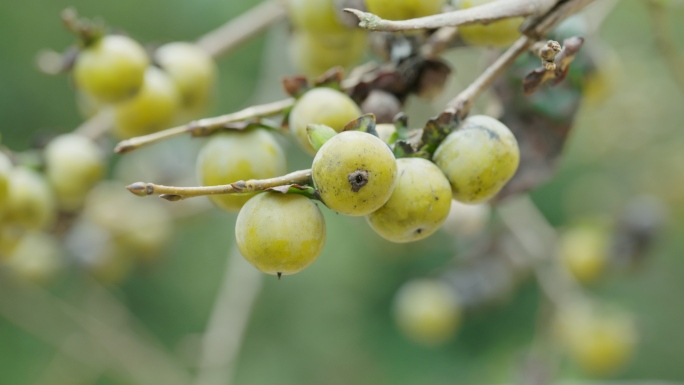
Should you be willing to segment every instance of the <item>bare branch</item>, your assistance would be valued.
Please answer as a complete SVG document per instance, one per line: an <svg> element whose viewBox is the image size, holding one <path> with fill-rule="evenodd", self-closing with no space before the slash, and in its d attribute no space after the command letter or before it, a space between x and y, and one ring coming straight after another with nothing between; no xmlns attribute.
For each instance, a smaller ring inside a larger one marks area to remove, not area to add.
<svg viewBox="0 0 684 385"><path fill-rule="evenodd" d="M84 122L73 131L75 133L86 137L92 140L96 140L105 135L113 125L113 111L109 108L104 107L99 110L96 114Z"/></svg>
<svg viewBox="0 0 684 385"><path fill-rule="evenodd" d="M448 103L446 112L457 114L463 118L467 115L475 99L490 86L496 79L500 75L514 62L519 55L527 51L532 44L532 40L526 36L522 36L476 79L463 91Z"/></svg>
<svg viewBox="0 0 684 385"><path fill-rule="evenodd" d="M239 353L254 303L258 297L262 286L263 274L246 262L235 245L233 245L227 262L222 285L214 303L212 312L202 339L202 349L199 366L199 371L194 385L228 385L232 382L236 359Z"/></svg>
<svg viewBox="0 0 684 385"><path fill-rule="evenodd" d="M293 184L303 185L311 183L311 169L294 171L286 175L274 178L258 180L239 181L230 184L214 186L190 187L178 187L158 185L150 183L140 182L134 183L126 187L130 191L135 195L142 196L161 194L161 197L170 201L176 201L193 197L211 195L248 193L262 191L269 188Z"/></svg>
<svg viewBox="0 0 684 385"><path fill-rule="evenodd" d="M147 135L128 139L121 142L114 149L114 153L127 153L143 146L186 133L190 133L196 136L203 136L219 130L224 129L227 124L242 121L249 119L265 117L279 114L294 105L294 99L291 98L283 100L261 105L252 106L236 112L215 117L201 119L184 125L168 129Z"/></svg>
<svg viewBox="0 0 684 385"><path fill-rule="evenodd" d="M258 5L241 15L229 21L220 27L206 34L197 40L196 44L205 50L213 57L217 57L228 52L258 34L262 32L275 23L286 17L286 9L282 0L268 0Z"/></svg>
<svg viewBox="0 0 684 385"><path fill-rule="evenodd" d="M455 26L473 24L484 24L503 19L522 16L541 15L547 12L556 4L558 0L497 0L492 2L470 8L414 19L398 21L385 20L376 15L354 9L345 9L346 12L352 13L358 17L360 27L371 31L386 31L391 32L424 29L431 29L449 26Z"/></svg>
<svg viewBox="0 0 684 385"><path fill-rule="evenodd" d="M530 51L541 59L543 67L548 71L552 71L556 69L555 59L557 54L561 52L562 48L560 44L556 41L550 40L545 43L541 42L537 42L531 46Z"/></svg>
<svg viewBox="0 0 684 385"><path fill-rule="evenodd" d="M551 63L553 66L547 65L544 67L539 67L528 74L523 81L523 89L526 94L531 94L537 91L543 85L552 81L554 85L557 84L565 78L569 67L578 52L584 43L584 39L580 37L571 37L563 41L563 47L561 51L554 59Z"/></svg>

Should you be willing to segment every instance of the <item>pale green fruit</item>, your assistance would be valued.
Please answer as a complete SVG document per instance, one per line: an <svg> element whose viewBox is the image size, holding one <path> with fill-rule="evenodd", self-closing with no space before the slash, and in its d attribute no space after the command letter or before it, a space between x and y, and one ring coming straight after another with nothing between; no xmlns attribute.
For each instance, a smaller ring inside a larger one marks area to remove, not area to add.
<svg viewBox="0 0 684 385"><path fill-rule="evenodd" d="M15 167L10 174L8 197L8 204L3 222L6 224L15 225L27 229L36 230L49 228L53 224L56 217L56 204L54 193L42 174L24 167Z"/></svg>
<svg viewBox="0 0 684 385"><path fill-rule="evenodd" d="M62 263L61 246L55 237L49 234L37 231L33 231L24 235L20 240L7 262L7 266L17 275L22 278L36 283L43 284L48 282L60 270Z"/></svg>
<svg viewBox="0 0 684 385"><path fill-rule="evenodd" d="M415 342L429 346L439 345L448 341L454 334L460 324L461 312L457 296L447 284L435 279L418 279L405 283L396 294L394 305L394 314L396 322L403 334Z"/></svg>
<svg viewBox="0 0 684 385"><path fill-rule="evenodd" d="M587 372L598 375L608 375L625 366L633 355L636 347L637 339L637 333L633 321L627 316L620 313L597 314L584 308L571 307L561 312L556 321L556 331L560 340L574 361Z"/></svg>
<svg viewBox="0 0 684 385"><path fill-rule="evenodd" d="M448 135L439 146L434 154L433 161L444 172L451 184L454 199L464 203L471 204L485 202L497 194L516 172L519 162L519 149L516 139L507 127L496 119L482 115L468 117L463 123L460 128Z"/></svg>
<svg viewBox="0 0 684 385"><path fill-rule="evenodd" d="M296 29L317 34L342 33L349 31L337 19L334 7L334 0L287 0L287 7L290 20Z"/></svg>
<svg viewBox="0 0 684 385"><path fill-rule="evenodd" d="M16 248L26 231L19 226L0 224L0 261L8 259Z"/></svg>
<svg viewBox="0 0 684 385"><path fill-rule="evenodd" d="M178 89L169 76L163 71L155 67L149 67L145 73L143 86L135 97L120 103L114 106L115 122L115 133L122 139L150 134L168 128L174 120L181 106L181 99Z"/></svg>
<svg viewBox="0 0 684 385"><path fill-rule="evenodd" d="M0 152L0 218L8 205L9 185L9 181L12 170L12 164L9 158L4 153Z"/></svg>
<svg viewBox="0 0 684 385"><path fill-rule="evenodd" d="M396 128L394 124L386 123L382 124L377 124L375 128L379 138L385 142L388 142L392 135L396 132Z"/></svg>
<svg viewBox="0 0 684 385"><path fill-rule="evenodd" d="M343 130L346 124L362 115L360 108L352 99L342 92L329 88L322 87L312 89L305 93L297 102L291 111L289 118L289 124L290 128L301 147L310 154L315 155L316 151L309 142L307 128L308 124L320 124L328 126L339 132Z"/></svg>
<svg viewBox="0 0 684 385"><path fill-rule="evenodd" d="M432 234L438 229L448 216L451 203L451 188L448 181L440 169L431 162L421 158L403 158L396 161L398 176L395 187L389 199L383 206L366 217L369 224L379 235L392 242L407 242L416 241L427 237Z"/></svg>
<svg viewBox="0 0 684 385"><path fill-rule="evenodd" d="M172 42L158 48L155 53L155 61L170 77L179 89L183 107L188 110L195 110L204 108L208 103L215 85L217 69L213 60L207 52L194 44L183 42Z"/></svg>
<svg viewBox="0 0 684 385"><path fill-rule="evenodd" d="M88 192L104 175L106 165L104 155L99 147L91 140L83 136L75 134L66 134L57 137L46 146L44 153L46 164L46 175L55 192L60 208L67 211L73 211L81 208Z"/></svg>
<svg viewBox="0 0 684 385"><path fill-rule="evenodd" d="M199 153L197 161L197 173L200 183L205 186L223 185L243 180L272 178L286 174L287 170L285 153L270 133L261 129L256 130L227 132L213 135ZM213 195L209 197L214 204L223 209L230 212L237 212L255 193L248 194L233 194Z"/></svg>
<svg viewBox="0 0 684 385"><path fill-rule="evenodd" d="M120 102L133 96L138 92L143 83L143 77L146 69L149 64L149 59L143 47L134 40L126 36L118 35L108 35L86 48L80 52L74 64L73 73L75 83L78 88L92 96L101 102L110 103Z"/></svg>
<svg viewBox="0 0 684 385"><path fill-rule="evenodd" d="M322 251L326 237L326 228L323 215L315 203L302 195L274 193L261 193L247 202L241 210L238 216L235 229L237 245L244 258L262 272L273 275L290 275L301 271L313 263Z"/></svg>
<svg viewBox="0 0 684 385"><path fill-rule="evenodd" d="M324 144L314 158L312 168L312 177L323 202L333 211L352 216L360 216L369 214L383 206L391 196L397 177L397 170L396 159L387 145L377 137L363 132L355 131L345 131L333 137Z"/></svg>
<svg viewBox="0 0 684 385"><path fill-rule="evenodd" d="M608 261L609 253L609 234L606 228L598 224L590 223L577 225L570 228L562 233L559 242L561 258L567 268L577 280L585 284L589 284L599 278L605 267Z"/></svg>
<svg viewBox="0 0 684 385"><path fill-rule="evenodd" d="M295 67L309 77L318 77L330 69L337 66L347 68L359 62L366 50L366 33L361 30L351 30L341 33L316 34L304 31L296 31L291 35L289 51L291 61Z"/></svg>
<svg viewBox="0 0 684 385"><path fill-rule="evenodd" d="M428 16L441 13L445 2L444 0L366 0L366 5L369 12L377 15L382 18L390 20L404 20Z"/></svg>
<svg viewBox="0 0 684 385"><path fill-rule="evenodd" d="M487 24L476 24L459 26L459 35L468 45L479 46L506 47L511 44L521 36L519 28L525 18L521 17L514 17L505 19ZM463 9L469 8L491 2L492 0L463 0L461 3Z"/></svg>

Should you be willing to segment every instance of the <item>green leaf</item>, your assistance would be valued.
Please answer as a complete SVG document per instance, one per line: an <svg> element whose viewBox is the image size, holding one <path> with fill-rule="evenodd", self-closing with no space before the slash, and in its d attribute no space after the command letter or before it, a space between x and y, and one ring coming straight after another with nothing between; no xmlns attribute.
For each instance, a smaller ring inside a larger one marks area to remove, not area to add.
<svg viewBox="0 0 684 385"><path fill-rule="evenodd" d="M320 124L311 124L307 126L307 134L310 142L314 149L318 150L322 147L324 143L337 134L335 130L328 126Z"/></svg>
<svg viewBox="0 0 684 385"><path fill-rule="evenodd" d="M351 121L344 127L343 131L349 131L354 130L368 133L377 137L378 135L375 129L376 123L375 114L366 114L356 119Z"/></svg>
<svg viewBox="0 0 684 385"><path fill-rule="evenodd" d="M277 192L285 194L298 194L303 195L311 199L321 201L320 195L316 189L310 186L303 186L296 184L288 184L290 185L285 185L267 188L263 191L270 191Z"/></svg>

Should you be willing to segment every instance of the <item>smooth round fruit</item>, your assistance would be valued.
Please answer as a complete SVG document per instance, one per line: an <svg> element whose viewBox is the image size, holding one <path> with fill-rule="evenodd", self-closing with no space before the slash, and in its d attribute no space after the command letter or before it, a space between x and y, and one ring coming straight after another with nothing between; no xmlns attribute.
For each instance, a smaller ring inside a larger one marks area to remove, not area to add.
<svg viewBox="0 0 684 385"><path fill-rule="evenodd" d="M489 205L485 203L481 204L465 204L455 200L452 200L450 212L442 227L445 230L454 235L468 238L473 237L481 233L486 226L490 216L491 209Z"/></svg>
<svg viewBox="0 0 684 385"><path fill-rule="evenodd" d="M0 218L8 205L9 185L9 181L12 170L12 164L9 158L4 153L0 152Z"/></svg>
<svg viewBox="0 0 684 385"><path fill-rule="evenodd" d="M75 83L78 88L102 102L109 103L120 102L133 96L138 92L143 83L143 77L146 69L149 64L149 59L144 49L135 41L127 36L117 35L107 35L80 52L74 64L73 73Z"/></svg>
<svg viewBox="0 0 684 385"><path fill-rule="evenodd" d="M46 233L36 231L25 234L20 240L7 262L7 266L16 274L22 278L36 283L43 284L49 281L57 272L61 266L61 252L60 245L55 237Z"/></svg>
<svg viewBox="0 0 684 385"><path fill-rule="evenodd" d="M445 283L435 279L417 279L405 283L396 294L394 306L394 316L399 327L405 336L418 343L430 346L438 345L446 342L452 337L460 323L461 313L458 299L452 289Z"/></svg>
<svg viewBox="0 0 684 385"><path fill-rule="evenodd" d="M479 46L506 47L511 44L521 36L519 28L525 18L521 17L514 17L505 19L487 24L476 24L459 26L459 35L468 45ZM489 3L494 0L462 0L460 8L465 9Z"/></svg>
<svg viewBox="0 0 684 385"><path fill-rule="evenodd" d="M608 260L609 250L609 235L605 228L594 224L584 224L575 226L563 232L559 240L561 257L565 265L575 278L581 282L587 284L596 280L602 273Z"/></svg>
<svg viewBox="0 0 684 385"><path fill-rule="evenodd" d="M180 107L180 95L176 86L168 75L158 68L149 67L145 73L143 86L135 97L114 106L115 120L115 132L122 139L150 134L169 127L173 121Z"/></svg>
<svg viewBox="0 0 684 385"><path fill-rule="evenodd" d="M382 18L390 20L405 20L415 18L428 16L441 13L445 3L445 0L366 0L366 4L368 11Z"/></svg>
<svg viewBox="0 0 684 385"><path fill-rule="evenodd" d="M325 34L319 34L303 31L296 31L291 35L289 51L291 61L295 67L309 77L318 77L330 69L337 66L347 68L355 64L361 59L366 47L366 33L361 30L350 30L343 33Z"/></svg>
<svg viewBox="0 0 684 385"><path fill-rule="evenodd" d="M26 231L20 227L17 226L0 224L0 261L10 258Z"/></svg>
<svg viewBox="0 0 684 385"><path fill-rule="evenodd" d="M46 146L44 153L46 164L46 175L54 190L60 207L67 211L73 211L81 208L88 192L102 177L105 171L105 164L104 155L98 146L91 140L83 136L75 134L66 134L57 137Z"/></svg>
<svg viewBox="0 0 684 385"><path fill-rule="evenodd" d="M314 158L312 168L312 178L323 202L333 211L352 216L360 216L370 214L384 205L390 197L394 188L397 177L397 165L393 154L387 145L377 137L363 132L355 131L346 131L336 135L324 144Z"/></svg>
<svg viewBox="0 0 684 385"><path fill-rule="evenodd" d="M261 193L247 202L241 210L238 216L235 229L237 245L244 258L262 272L273 275L290 275L301 271L313 263L322 251L326 237L326 228L323 215L315 203L302 195L274 193Z"/></svg>
<svg viewBox="0 0 684 385"><path fill-rule="evenodd" d="M567 309L559 315L556 325L558 336L573 360L586 371L595 374L604 375L612 373L624 366L634 353L637 337L635 327L631 319L621 314L597 314L580 309Z"/></svg>
<svg viewBox="0 0 684 385"><path fill-rule="evenodd" d="M519 149L516 139L507 127L496 119L482 115L468 117L463 123L460 128L448 135L439 146L434 154L433 161L444 172L451 184L454 199L464 203L474 204L484 202L490 199L499 192L504 185L512 178L516 171L519 163Z"/></svg>
<svg viewBox="0 0 684 385"><path fill-rule="evenodd" d="M369 225L382 237L393 242L408 242L415 241L425 238L434 233L438 229L448 216L451 202L451 188L449 182L440 169L431 162L421 158L403 158L396 161L398 176L395 187L388 201L379 209L366 216Z"/></svg>
<svg viewBox="0 0 684 385"><path fill-rule="evenodd" d="M317 34L344 33L349 30L341 24L337 18L334 6L334 0L287 0L287 6L290 20L296 29Z"/></svg>
<svg viewBox="0 0 684 385"><path fill-rule="evenodd" d="M312 89L305 93L297 102L291 111L289 118L289 124L290 128L301 147L309 153L315 156L316 152L309 141L307 130L308 124L322 124L330 127L339 132L343 130L347 123L361 116L361 111L354 101L344 93L330 88L321 87Z"/></svg>
<svg viewBox="0 0 684 385"><path fill-rule="evenodd" d="M179 89L183 107L188 110L195 110L203 108L207 105L215 85L217 69L213 60L209 54L194 44L183 42L174 42L162 46L157 49L154 56L155 61L170 77Z"/></svg>
<svg viewBox="0 0 684 385"><path fill-rule="evenodd" d="M197 173L200 183L205 186L223 185L243 180L272 178L286 174L287 170L285 152L269 132L259 129L242 132L238 131L215 134L204 146L198 155L197 164ZM229 212L237 212L255 193L248 194L233 194L213 195L209 197L215 205Z"/></svg>
<svg viewBox="0 0 684 385"><path fill-rule="evenodd" d="M8 205L3 220L4 224L15 225L25 229L35 230L48 228L54 222L56 215L56 204L54 194L50 186L43 176L39 173L30 169L21 166L13 169L10 175L8 197L7 201Z"/></svg>

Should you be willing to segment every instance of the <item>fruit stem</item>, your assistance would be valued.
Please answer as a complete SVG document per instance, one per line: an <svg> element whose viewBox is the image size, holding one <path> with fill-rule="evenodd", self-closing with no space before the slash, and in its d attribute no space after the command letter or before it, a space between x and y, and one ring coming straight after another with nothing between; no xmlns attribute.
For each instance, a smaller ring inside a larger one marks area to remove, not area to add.
<svg viewBox="0 0 684 385"><path fill-rule="evenodd" d="M343 11L353 14L359 18L359 27L372 31L385 31L390 32L426 29L432 29L449 26L455 26L473 24L484 24L503 19L522 16L541 15L547 12L557 4L559 0L497 0L492 2L470 8L453 11L420 18L399 21L385 20L374 14L349 8Z"/></svg>
<svg viewBox="0 0 684 385"><path fill-rule="evenodd" d="M280 114L294 105L295 100L291 98L283 100L261 105L252 106L236 112L224 115L196 120L184 125L175 127L147 135L132 138L122 141L115 147L114 152L122 154L130 152L143 146L186 133L190 133L194 136L205 136L220 130L225 130L227 124L242 121L249 119L265 117Z"/></svg>
<svg viewBox="0 0 684 385"><path fill-rule="evenodd" d="M146 196L160 194L161 198L171 201L177 201L193 197L210 195L247 193L263 191L266 189L286 185L295 184L302 185L311 184L311 177L312 173L311 169L306 169L293 172L280 177L258 180L238 181L230 184L213 186L187 187L178 187L158 185L152 183L138 182L132 184L126 187L132 193L139 196Z"/></svg>

